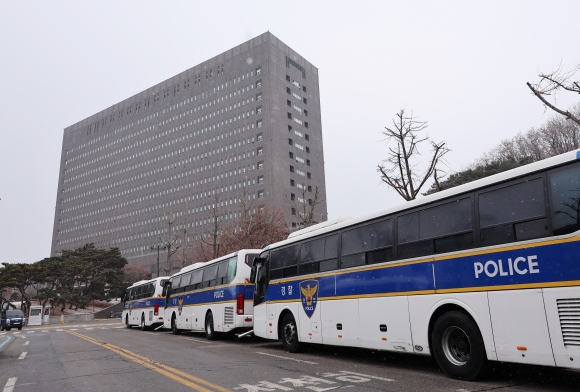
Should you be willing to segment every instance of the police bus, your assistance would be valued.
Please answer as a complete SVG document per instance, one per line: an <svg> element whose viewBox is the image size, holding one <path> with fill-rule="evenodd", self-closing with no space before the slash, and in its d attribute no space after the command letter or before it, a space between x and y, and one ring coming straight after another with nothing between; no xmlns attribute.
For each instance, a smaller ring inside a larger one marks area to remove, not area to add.
<svg viewBox="0 0 580 392"><path fill-rule="evenodd" d="M165 283L169 277L159 277L154 279L140 281L129 287L123 295L122 300L124 303L124 309L122 315L122 319L128 329L134 326L139 326L144 330L154 327L163 325L163 319L164 299L162 294Z"/></svg>
<svg viewBox="0 0 580 392"><path fill-rule="evenodd" d="M171 276L165 286L166 306L164 324L165 328L171 328L173 334L179 334L183 331L204 331L207 338L211 340L216 338L217 333L248 329L253 326L253 309L252 305L253 287L249 280L253 261L262 250L256 249L249 249L236 252L204 263L197 263L184 268L178 273Z"/></svg>
<svg viewBox="0 0 580 392"><path fill-rule="evenodd" d="M255 261L251 279L254 284L254 335L270 339L281 339L287 352L297 352L305 342L358 347L434 356L442 370L451 377L470 380L482 375L488 360L574 368L580 367L580 151L574 151L472 182L358 219L322 223L291 234L287 240L268 246Z"/></svg>

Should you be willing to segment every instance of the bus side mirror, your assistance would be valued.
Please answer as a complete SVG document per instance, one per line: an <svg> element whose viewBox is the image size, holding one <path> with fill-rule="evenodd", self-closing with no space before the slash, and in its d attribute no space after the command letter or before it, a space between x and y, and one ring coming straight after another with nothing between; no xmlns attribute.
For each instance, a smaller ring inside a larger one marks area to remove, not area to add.
<svg viewBox="0 0 580 392"><path fill-rule="evenodd" d="M169 305L170 294L171 286L171 281L167 281L164 286L163 291L163 295L165 298L165 306L164 304L165 309L167 309Z"/></svg>
<svg viewBox="0 0 580 392"><path fill-rule="evenodd" d="M253 285L255 282L255 281L257 270L257 265L254 264L254 265L251 270L250 281Z"/></svg>
<svg viewBox="0 0 580 392"><path fill-rule="evenodd" d="M121 297L121 302L125 303L127 299L127 292L123 292L122 296Z"/></svg>

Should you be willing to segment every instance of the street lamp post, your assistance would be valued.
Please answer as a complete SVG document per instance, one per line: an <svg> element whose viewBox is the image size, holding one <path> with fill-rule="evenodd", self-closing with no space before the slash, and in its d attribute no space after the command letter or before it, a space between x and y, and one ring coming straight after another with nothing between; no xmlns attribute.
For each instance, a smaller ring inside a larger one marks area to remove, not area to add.
<svg viewBox="0 0 580 392"><path fill-rule="evenodd" d="M155 247L155 245L150 245L150 249L153 250L157 249L157 277L161 276L160 275L160 267L159 263L160 253L160 249L165 251L166 247L164 246L161 247L158 243Z"/></svg>

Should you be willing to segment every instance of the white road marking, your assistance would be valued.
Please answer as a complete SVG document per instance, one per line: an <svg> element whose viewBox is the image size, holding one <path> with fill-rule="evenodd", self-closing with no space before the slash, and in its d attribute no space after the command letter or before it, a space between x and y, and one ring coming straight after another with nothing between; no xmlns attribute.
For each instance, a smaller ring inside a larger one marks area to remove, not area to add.
<svg viewBox="0 0 580 392"><path fill-rule="evenodd" d="M35 331L28 331L27 333L32 334L30 333L35 333Z"/></svg>
<svg viewBox="0 0 580 392"><path fill-rule="evenodd" d="M92 330L95 328L90 327L89 328L85 328L85 330Z"/></svg>
<svg viewBox="0 0 580 392"><path fill-rule="evenodd" d="M22 335L18 335L18 337L20 337L24 339L26 339L26 336Z"/></svg>
<svg viewBox="0 0 580 392"><path fill-rule="evenodd" d="M27 352L23 352L19 357L18 359L21 360L25 358L27 354Z"/></svg>
<svg viewBox="0 0 580 392"><path fill-rule="evenodd" d="M63 329L56 329L56 331L63 331Z"/></svg>
<svg viewBox="0 0 580 392"><path fill-rule="evenodd" d="M213 342L205 341L200 339L188 338L184 338L184 339L198 342L206 344L210 344Z"/></svg>
<svg viewBox="0 0 580 392"><path fill-rule="evenodd" d="M13 334L20 334L20 332L13 332Z"/></svg>
<svg viewBox="0 0 580 392"><path fill-rule="evenodd" d="M159 335L153 332L144 332L147 334L157 335Z"/></svg>
<svg viewBox="0 0 580 392"><path fill-rule="evenodd" d="M348 371L341 371L338 373L341 373L347 375L352 375L356 376L369 378L384 381L389 381L387 382L393 381L395 380L387 378L364 374Z"/></svg>
<svg viewBox="0 0 580 392"><path fill-rule="evenodd" d="M71 329L69 330L74 331L79 330L77 329Z"/></svg>
<svg viewBox="0 0 580 392"><path fill-rule="evenodd" d="M27 341L23 344L25 345L29 345L30 341Z"/></svg>
<svg viewBox="0 0 580 392"><path fill-rule="evenodd" d="M272 354L260 352L257 352L257 354L259 354L274 357L282 359L295 361L298 362L310 364L315 364L317 365L318 363L310 361L301 360L299 359L286 357Z"/></svg>
<svg viewBox="0 0 580 392"><path fill-rule="evenodd" d="M120 327L114 327L114 329L121 329L126 327L122 326Z"/></svg>
<svg viewBox="0 0 580 392"><path fill-rule="evenodd" d="M3 390L3 392L12 392L16 383L17 379L17 377L11 377L13 378L9 378Z"/></svg>
<svg viewBox="0 0 580 392"><path fill-rule="evenodd" d="M50 332L47 330L42 330L43 334L44 333Z"/></svg>

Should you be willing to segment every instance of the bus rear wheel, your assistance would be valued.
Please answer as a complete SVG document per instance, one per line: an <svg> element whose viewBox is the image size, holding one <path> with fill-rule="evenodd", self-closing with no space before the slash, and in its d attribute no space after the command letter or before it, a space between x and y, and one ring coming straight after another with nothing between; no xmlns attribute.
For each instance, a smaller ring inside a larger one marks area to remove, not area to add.
<svg viewBox="0 0 580 392"><path fill-rule="evenodd" d="M176 319L176 318L174 314L171 321L171 325L172 333L175 335L180 335L181 333L181 331L177 328Z"/></svg>
<svg viewBox="0 0 580 392"><path fill-rule="evenodd" d="M449 377L462 380L475 380L484 376L487 360L484 343L479 330L475 323L471 318L460 312L456 311L452 311L444 314L437 320L434 326L432 334L433 353L436 360L440 367Z"/></svg>
<svg viewBox="0 0 580 392"><path fill-rule="evenodd" d="M216 333L214 329L214 327L213 316L211 312L209 312L206 317L205 324L205 334L207 339L210 340L215 340L216 338Z"/></svg>
<svg viewBox="0 0 580 392"><path fill-rule="evenodd" d="M291 313L287 313L282 320L281 335L283 346L286 351L293 353L299 352L302 346L299 340L296 321Z"/></svg>

